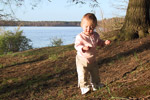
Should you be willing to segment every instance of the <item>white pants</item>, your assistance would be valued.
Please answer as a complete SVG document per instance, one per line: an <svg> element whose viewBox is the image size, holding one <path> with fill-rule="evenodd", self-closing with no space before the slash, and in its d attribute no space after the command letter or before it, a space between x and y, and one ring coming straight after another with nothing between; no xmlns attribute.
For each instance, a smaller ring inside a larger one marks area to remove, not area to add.
<svg viewBox="0 0 150 100"><path fill-rule="evenodd" d="M87 78L88 78L90 74L90 80L91 84L96 85L98 85L100 82L99 76L99 72L98 67L96 61L90 64L86 62L88 61L84 58L78 55L76 57L76 64L78 76L78 86L81 88L89 87L89 83L87 82L89 82Z"/></svg>

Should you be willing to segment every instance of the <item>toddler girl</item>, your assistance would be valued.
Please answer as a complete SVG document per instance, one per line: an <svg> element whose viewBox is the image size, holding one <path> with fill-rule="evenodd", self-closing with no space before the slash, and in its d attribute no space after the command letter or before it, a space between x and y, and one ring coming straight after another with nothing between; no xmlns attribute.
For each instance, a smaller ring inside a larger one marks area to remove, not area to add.
<svg viewBox="0 0 150 100"><path fill-rule="evenodd" d="M96 31L95 33L94 30L97 25L97 19L95 15L91 13L88 13L84 15L81 21L81 26L83 30L83 32L82 32L76 36L75 43L75 48L77 51L76 60L76 64L78 76L78 86L79 86L81 90L81 94L85 94L89 92L90 90L90 85L92 86L93 90L94 91L103 86L100 84L99 73L98 67L96 61L96 47L98 46L102 46L110 44L110 41L108 40L105 41L101 40L99 35ZM88 81L88 74L90 74L90 79L91 83L89 86Z"/></svg>

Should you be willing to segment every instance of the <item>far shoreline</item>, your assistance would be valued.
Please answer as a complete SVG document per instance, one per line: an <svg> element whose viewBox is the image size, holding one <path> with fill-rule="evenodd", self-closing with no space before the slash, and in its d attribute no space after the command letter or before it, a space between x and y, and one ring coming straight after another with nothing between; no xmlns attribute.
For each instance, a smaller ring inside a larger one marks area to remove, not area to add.
<svg viewBox="0 0 150 100"><path fill-rule="evenodd" d="M47 27L45 26L50 27L48 26L57 27L63 27L61 26L66 27L70 26L68 27L73 26L80 26L80 21L6 21L2 20L1 22L0 20L0 26L4 26L2 27L9 26L30 26L28 27L35 26L40 26Z"/></svg>
<svg viewBox="0 0 150 100"><path fill-rule="evenodd" d="M1 27L81 27L79 26L0 26Z"/></svg>

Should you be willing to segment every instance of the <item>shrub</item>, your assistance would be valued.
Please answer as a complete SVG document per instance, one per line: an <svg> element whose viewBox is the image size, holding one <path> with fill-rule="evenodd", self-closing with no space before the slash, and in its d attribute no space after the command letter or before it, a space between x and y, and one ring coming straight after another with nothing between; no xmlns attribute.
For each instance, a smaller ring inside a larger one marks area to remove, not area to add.
<svg viewBox="0 0 150 100"><path fill-rule="evenodd" d="M32 49L32 45L28 43L32 42L31 41L30 39L26 38L27 37L22 35L23 31L21 31L17 30L16 32L6 31L5 31L2 33L0 33L0 55L3 54L5 54L9 52L13 52L22 51L30 49Z"/></svg>
<svg viewBox="0 0 150 100"><path fill-rule="evenodd" d="M61 38L54 37L56 38L51 38L50 41L50 45L53 46L60 46L64 43L63 42Z"/></svg>

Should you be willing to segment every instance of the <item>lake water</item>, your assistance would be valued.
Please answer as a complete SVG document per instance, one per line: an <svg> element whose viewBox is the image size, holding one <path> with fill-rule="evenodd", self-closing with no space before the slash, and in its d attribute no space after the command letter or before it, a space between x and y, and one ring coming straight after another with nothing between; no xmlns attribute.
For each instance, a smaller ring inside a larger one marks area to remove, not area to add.
<svg viewBox="0 0 150 100"><path fill-rule="evenodd" d="M62 42L63 40L63 45L66 45L74 43L76 35L80 33L82 31L81 27L20 27L20 30L23 30L23 36L24 34L27 38L31 39L32 43L32 45L34 48L38 48L50 46L50 39L61 38ZM4 27L6 31L7 30L11 30L13 31L17 29L17 27Z"/></svg>

